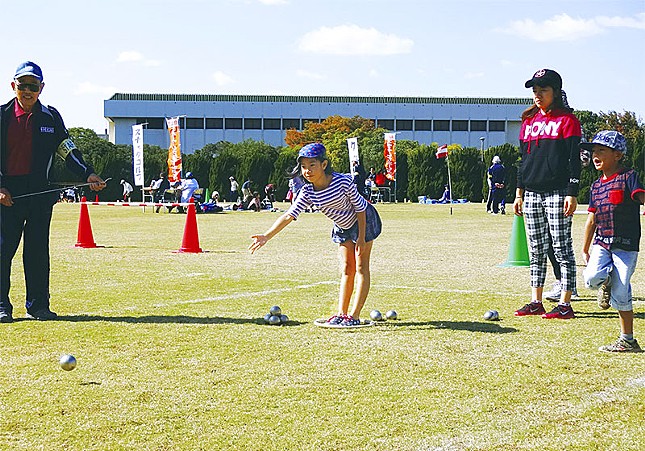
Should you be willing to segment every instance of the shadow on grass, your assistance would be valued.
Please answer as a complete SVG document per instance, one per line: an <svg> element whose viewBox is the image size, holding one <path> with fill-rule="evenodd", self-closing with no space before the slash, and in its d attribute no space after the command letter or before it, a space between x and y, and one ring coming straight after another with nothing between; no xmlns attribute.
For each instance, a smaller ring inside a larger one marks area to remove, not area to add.
<svg viewBox="0 0 645 451"><path fill-rule="evenodd" d="M585 312L575 311L576 317L583 318L607 318L614 319L618 318L618 311L611 309L606 310L593 312ZM634 312L634 319L645 319L645 312Z"/></svg>
<svg viewBox="0 0 645 451"><path fill-rule="evenodd" d="M186 324L249 324L266 325L263 318L242 318L220 317L201 317L181 315L167 316L152 315L144 316L110 316L88 315L79 315L77 316L59 316L55 321L84 322L96 322L100 321L129 323L138 324L165 324L169 323ZM280 325L284 327L298 326L307 323L290 320L287 323Z"/></svg>
<svg viewBox="0 0 645 451"><path fill-rule="evenodd" d="M510 327L503 327L497 322L458 321L435 321L417 322L391 321L380 327L406 327L412 329L444 329L468 331L474 332L495 333L508 333L517 332L518 329Z"/></svg>

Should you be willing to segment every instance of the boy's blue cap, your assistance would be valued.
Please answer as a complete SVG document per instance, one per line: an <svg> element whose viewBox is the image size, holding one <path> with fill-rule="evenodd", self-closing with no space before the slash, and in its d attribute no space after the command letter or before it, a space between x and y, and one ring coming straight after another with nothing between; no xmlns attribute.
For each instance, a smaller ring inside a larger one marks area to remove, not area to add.
<svg viewBox="0 0 645 451"><path fill-rule="evenodd" d="M18 66L15 73L14 80L24 76L33 76L43 82L43 76L41 68L37 64L30 61L26 61Z"/></svg>
<svg viewBox="0 0 645 451"><path fill-rule="evenodd" d="M301 148L299 152L298 157L317 158L325 155L326 151L325 146L321 143L310 143Z"/></svg>
<svg viewBox="0 0 645 451"><path fill-rule="evenodd" d="M626 138L619 132L612 130L604 130L597 133L594 137L591 142L580 143L579 147L585 150L592 151L594 144L602 145L623 153L627 153L627 145Z"/></svg>

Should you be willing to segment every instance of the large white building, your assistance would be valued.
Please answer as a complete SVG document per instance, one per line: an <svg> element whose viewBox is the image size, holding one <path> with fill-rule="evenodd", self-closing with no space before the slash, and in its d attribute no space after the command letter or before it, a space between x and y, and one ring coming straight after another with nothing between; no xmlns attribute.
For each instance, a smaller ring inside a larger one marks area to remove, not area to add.
<svg viewBox="0 0 645 451"><path fill-rule="evenodd" d="M337 115L347 117L359 116L374 120L378 126L397 133L397 140L412 140L428 144L433 142L475 147L500 145L506 143L517 144L520 126L520 114L534 102L529 98L378 97L250 95L153 94L117 93L104 102L104 114L109 124L109 140L116 144L132 144L132 125L145 123L144 143L165 148L170 144L164 118L180 116L182 152L191 153L207 144L221 141L238 142L247 139L262 141L274 146L283 146L287 129L301 130L308 121L319 122L330 116Z"/></svg>

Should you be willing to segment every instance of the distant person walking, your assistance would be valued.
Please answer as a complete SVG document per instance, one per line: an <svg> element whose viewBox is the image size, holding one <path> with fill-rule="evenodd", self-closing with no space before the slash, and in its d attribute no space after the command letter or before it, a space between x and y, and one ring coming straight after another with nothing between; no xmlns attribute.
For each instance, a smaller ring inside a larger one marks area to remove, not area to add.
<svg viewBox="0 0 645 451"><path fill-rule="evenodd" d="M488 176L490 181L492 202L492 213L496 214L500 213L500 205L506 194L506 169L504 166L500 157L496 155L492 160L492 165L488 170ZM505 214L505 210L503 210L501 214Z"/></svg>

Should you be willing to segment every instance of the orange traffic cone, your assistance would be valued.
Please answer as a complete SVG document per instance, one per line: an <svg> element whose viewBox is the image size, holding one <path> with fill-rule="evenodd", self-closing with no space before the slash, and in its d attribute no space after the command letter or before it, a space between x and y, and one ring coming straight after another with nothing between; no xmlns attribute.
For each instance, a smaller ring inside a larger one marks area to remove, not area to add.
<svg viewBox="0 0 645 451"><path fill-rule="evenodd" d="M95 202L97 202L98 204L99 200L99 196L97 193L95 197Z"/></svg>
<svg viewBox="0 0 645 451"><path fill-rule="evenodd" d="M98 247L94 241L88 210L86 202L86 197L82 197L81 202L80 216L79 218L77 240L75 247L86 248L94 248Z"/></svg>
<svg viewBox="0 0 645 451"><path fill-rule="evenodd" d="M199 240L195 206L192 197L189 202L190 202L188 207L186 220L181 248L176 252L183 253L199 253L203 252L199 245Z"/></svg>

